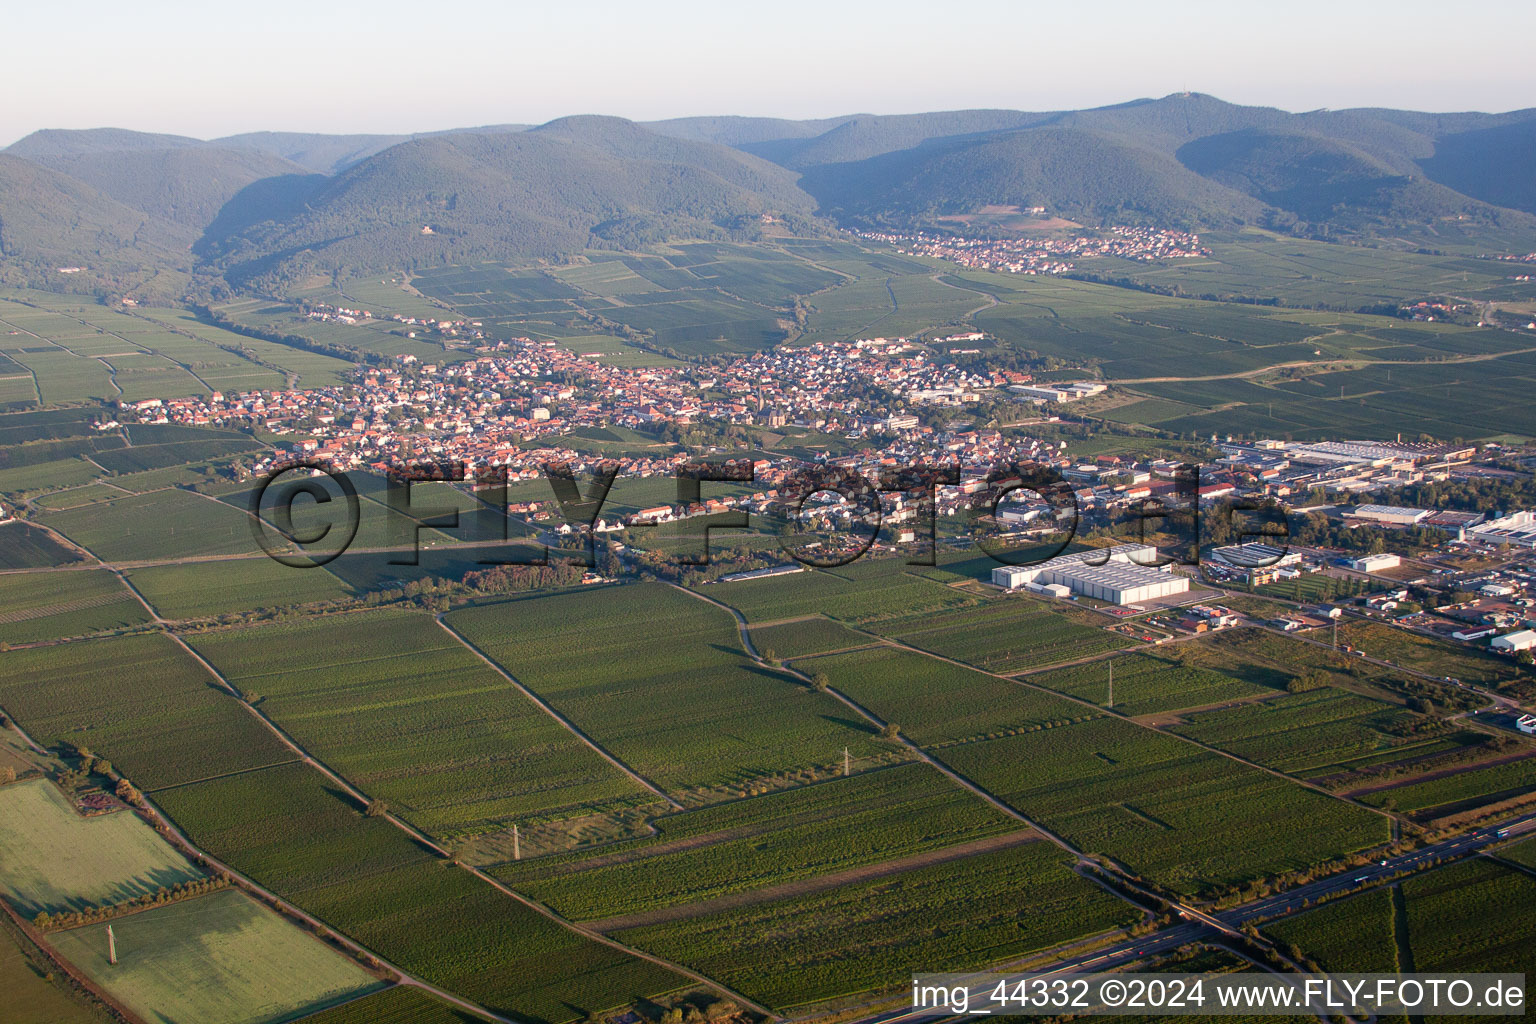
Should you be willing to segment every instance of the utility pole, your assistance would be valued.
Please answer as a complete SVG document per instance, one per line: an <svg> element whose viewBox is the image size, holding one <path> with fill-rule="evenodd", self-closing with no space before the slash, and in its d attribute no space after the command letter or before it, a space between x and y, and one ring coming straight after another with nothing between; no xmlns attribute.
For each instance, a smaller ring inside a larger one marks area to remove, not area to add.
<svg viewBox="0 0 1536 1024"><path fill-rule="evenodd" d="M109 964L116 965L118 962L115 945L115 937L112 926L110 923L107 927L107 935L109 947Z"/></svg>
<svg viewBox="0 0 1536 1024"><path fill-rule="evenodd" d="M1332 618L1332 646L1336 652L1338 648L1337 627L1338 622L1337 618Z"/></svg>
<svg viewBox="0 0 1536 1024"><path fill-rule="evenodd" d="M520 838L517 824L514 823L512 827L514 851L514 860L520 860Z"/></svg>
<svg viewBox="0 0 1536 1024"><path fill-rule="evenodd" d="M851 762L849 750L846 746L844 752L844 769L843 774L846 778L851 775Z"/></svg>
<svg viewBox="0 0 1536 1024"><path fill-rule="evenodd" d="M1113 696L1113 664L1112 659L1107 659L1107 663L1109 671L1108 686L1108 707L1113 708L1114 701Z"/></svg>

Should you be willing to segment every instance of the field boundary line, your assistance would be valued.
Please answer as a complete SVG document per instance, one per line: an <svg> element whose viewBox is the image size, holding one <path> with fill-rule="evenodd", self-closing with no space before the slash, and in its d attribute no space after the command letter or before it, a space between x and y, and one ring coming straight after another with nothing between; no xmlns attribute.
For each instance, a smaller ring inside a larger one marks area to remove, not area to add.
<svg viewBox="0 0 1536 1024"><path fill-rule="evenodd" d="M236 887L258 895L262 901L316 928L323 929L352 952L366 956L398 976L401 984L418 988L454 1005L488 1019L506 1024L528 1024L524 1019L495 1013L478 1004L440 988L406 971L336 928L261 885L196 845L148 795L142 797L145 813L166 830L172 845L194 853L216 870L229 876L236 881ZM321 941L317 935L312 935L317 941Z"/></svg>
<svg viewBox="0 0 1536 1024"><path fill-rule="evenodd" d="M516 891L475 867L461 862L427 834L392 812L386 812L381 817L405 833L419 844L482 881L569 930L632 956L662 967L748 1006L770 1018L776 1018L775 1014L721 983L676 964L586 929L562 917L549 908ZM283 743L297 754L307 766L319 772L364 806L371 804L372 800L343 776L307 751L261 711L241 698L237 689L211 664L173 632L167 630L167 634L205 668L224 689ZM516 1020L494 1014L465 1000L454 998L454 1002L508 1024L522 1024ZM445 992L400 970L401 977L410 977L422 987L442 996Z"/></svg>
<svg viewBox="0 0 1536 1024"><path fill-rule="evenodd" d="M663 800L675 811L685 810L683 805L604 748L546 701L514 677L509 672L450 625L438 614L433 617L440 627L554 720L634 782Z"/></svg>
<svg viewBox="0 0 1536 1024"><path fill-rule="evenodd" d="M865 865L684 903L582 922L584 926L603 933L650 926L783 899L813 894L844 885L860 883L1044 840L1040 833L1024 828Z"/></svg>
<svg viewBox="0 0 1536 1024"><path fill-rule="evenodd" d="M902 641L886 638L893 647L972 671L976 671L1008 683L1066 700L1153 733L1185 743L1346 804L1365 810L1394 822L1399 819L1392 813L1334 792L1307 780L1249 760L1234 753L1202 742L1191 737L1138 722L1135 717L1126 715L1112 708L1105 708L1094 702L1045 687L1022 677L1005 676L972 666L962 661L909 645ZM1129 649L1123 648L1081 660L1080 663L1111 657ZM1057 664L1028 672L1034 674L1067 666Z"/></svg>

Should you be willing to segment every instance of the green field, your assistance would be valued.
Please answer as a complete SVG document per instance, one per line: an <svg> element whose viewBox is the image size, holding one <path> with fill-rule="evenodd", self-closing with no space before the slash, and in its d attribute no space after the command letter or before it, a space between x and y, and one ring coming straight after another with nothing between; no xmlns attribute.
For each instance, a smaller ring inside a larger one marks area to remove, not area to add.
<svg viewBox="0 0 1536 1024"><path fill-rule="evenodd" d="M45 531L31 524L13 520L0 526L0 568L5 570L35 568L44 568L75 563L83 560L84 556L56 540Z"/></svg>
<svg viewBox="0 0 1536 1024"><path fill-rule="evenodd" d="M0 990L5 993L7 1019L13 1024L109 1024L113 1019L105 1010L87 1003L83 997L69 990L58 981L45 978L51 966L13 927L9 921L0 922Z"/></svg>
<svg viewBox="0 0 1536 1024"><path fill-rule="evenodd" d="M1536 929L1526 912L1536 896L1536 878L1484 860L1471 859L1404 879L1397 887L1374 890L1328 903L1319 908L1265 926L1265 930L1281 940L1295 943L1329 972L1517 972L1530 974L1536 966Z"/></svg>
<svg viewBox="0 0 1536 1024"><path fill-rule="evenodd" d="M1396 972L1408 970L1400 961L1394 925L1394 893L1392 887L1383 887L1357 895L1331 901L1317 908L1267 925L1264 930L1279 940L1296 944L1326 971L1339 973Z"/></svg>
<svg viewBox="0 0 1536 1024"><path fill-rule="evenodd" d="M885 560L868 563L879 576L855 579L825 571L813 571L735 582L711 584L700 589L701 594L739 610L750 620L764 622L818 613L858 626L892 618L903 618L976 605L981 598L904 572L900 561Z"/></svg>
<svg viewBox="0 0 1536 1024"><path fill-rule="evenodd" d="M753 645L764 657L795 658L877 643L876 639L824 618L817 617L786 623L767 626L754 626L750 631Z"/></svg>
<svg viewBox="0 0 1536 1024"><path fill-rule="evenodd" d="M140 1016L167 1024L275 1024L347 999L382 984L351 961L239 891L224 891L147 910L113 921L119 963L107 963L106 925L93 925L51 935L49 940L63 956Z"/></svg>
<svg viewBox="0 0 1536 1024"><path fill-rule="evenodd" d="M305 1018L305 1024L481 1024L481 1019L437 1000L416 987L395 986Z"/></svg>
<svg viewBox="0 0 1536 1024"><path fill-rule="evenodd" d="M756 666L743 654L734 621L728 613L673 588L652 584L637 584L487 605L451 613L447 620L527 686L553 704L606 749L665 790L681 792L740 786L754 779L840 762L845 746L861 759L885 750L863 724L846 720L846 710L830 696L814 693L794 679Z"/></svg>
<svg viewBox="0 0 1536 1024"><path fill-rule="evenodd" d="M1050 727L1098 716L1095 711L1034 689L916 653L886 646L800 661L796 667L806 673L827 674L830 685L886 721L897 724L905 736L927 747L981 739Z"/></svg>
<svg viewBox="0 0 1536 1024"><path fill-rule="evenodd" d="M168 790L156 799L199 846L404 969L497 1011L538 1023L577 1020L589 1010L602 1010L683 987L684 978L574 934L427 851L384 820L366 817L317 773L299 765L289 765Z"/></svg>
<svg viewBox="0 0 1536 1024"><path fill-rule="evenodd" d="M1427 817L1437 817L1524 795L1536 789L1536 756L1508 763L1466 770L1450 775L1419 782L1408 781L1401 785L1364 794L1359 799L1376 806L1391 806L1402 813L1421 813Z"/></svg>
<svg viewBox="0 0 1536 1024"><path fill-rule="evenodd" d="M496 874L517 888L576 921L612 917L753 890L1021 830L1020 825L924 765L911 764L659 818L657 838L577 854L506 864Z"/></svg>
<svg viewBox="0 0 1536 1024"><path fill-rule="evenodd" d="M88 747L98 756L107 758L141 789L151 790L220 774L291 760L294 756L249 715L234 697L216 688L205 670L163 634L142 634L0 652L0 703L39 744L70 743Z"/></svg>
<svg viewBox="0 0 1536 1024"><path fill-rule="evenodd" d="M256 558L147 567L128 571L126 575L137 590L154 606L161 616L170 619L194 618L327 601L339 601L351 597L351 589L323 568L303 569L290 567L264 556Z"/></svg>
<svg viewBox="0 0 1536 1024"><path fill-rule="evenodd" d="M422 828L438 834L486 830L515 819L527 822L593 813L655 799L579 741L423 613L382 610L205 633L192 639L195 648L248 696L259 695L261 709L302 744L370 795L383 799Z"/></svg>
<svg viewBox="0 0 1536 1024"><path fill-rule="evenodd" d="M936 752L940 759L1030 817L1084 849L1108 854L1141 874L1179 891L1196 893L1240 882L1256 875L1307 867L1329 858L1387 841L1386 819L1161 734L1117 719L1100 719L976 743L956 745Z"/></svg>
<svg viewBox="0 0 1536 1024"><path fill-rule="evenodd" d="M1059 850L1045 843L1033 843L942 865L849 885L826 892L728 911L717 915L619 933L624 941L685 963L790 1016L791 1008L835 997L901 987L914 971L975 969L1037 949L1134 921L1135 910L1067 869Z"/></svg>
<svg viewBox="0 0 1536 1024"><path fill-rule="evenodd" d="M1514 972L1536 975L1536 925L1528 911L1536 902L1536 879L1525 873L1482 860L1471 860L1405 880L1401 886L1406 901L1408 934L1416 970L1452 972Z"/></svg>
<svg viewBox="0 0 1536 1024"><path fill-rule="evenodd" d="M131 811L123 811L87 818L77 814L72 804L51 781L37 780L0 787L0 886L7 900L26 917L123 901L202 876L201 872Z"/></svg>
<svg viewBox="0 0 1536 1024"><path fill-rule="evenodd" d="M148 621L149 615L137 598L111 572L95 571L0 574L0 641L11 644L56 638L79 636L134 626Z"/></svg>
<svg viewBox="0 0 1536 1024"><path fill-rule="evenodd" d="M1264 673L1251 664L1235 664L1202 646L1187 643L1147 652L1134 652L1113 658L1114 709L1129 717L1271 695L1276 692ZM1028 675L1028 682L1106 707L1109 699L1109 663L1102 660Z"/></svg>
<svg viewBox="0 0 1536 1024"><path fill-rule="evenodd" d="M1524 841L1503 849L1499 851L1498 856L1522 865L1536 869L1536 839L1528 839Z"/></svg>
<svg viewBox="0 0 1536 1024"><path fill-rule="evenodd" d="M252 535L249 514L227 504L182 490L166 490L138 496L119 498L73 510L53 512L40 517L41 521L105 560L116 563L167 560L197 556L230 554L253 555L262 553Z"/></svg>
<svg viewBox="0 0 1536 1024"><path fill-rule="evenodd" d="M1004 675L1099 654L1131 645L1132 639L1094 626L1081 624L1039 602L1025 598L996 598L980 607L930 615L910 616L874 624L869 628L916 648L967 663L985 671Z"/></svg>
<svg viewBox="0 0 1536 1024"><path fill-rule="evenodd" d="M1442 730L1434 728L1432 721L1405 708L1367 698L1333 687L1325 687L1305 693L1285 694L1231 708L1202 712L1186 717L1185 723L1174 726L1175 732L1293 775L1309 777L1347 770L1352 763L1387 753L1404 752L1435 737Z"/></svg>

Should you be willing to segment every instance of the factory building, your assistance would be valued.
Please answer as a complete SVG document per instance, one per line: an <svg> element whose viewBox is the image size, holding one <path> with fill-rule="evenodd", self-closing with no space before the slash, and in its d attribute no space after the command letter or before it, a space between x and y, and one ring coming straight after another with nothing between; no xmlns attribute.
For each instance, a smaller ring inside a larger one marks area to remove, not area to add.
<svg viewBox="0 0 1536 1024"><path fill-rule="evenodd" d="M1516 653L1528 650L1536 649L1536 630L1524 630L1497 637L1491 641L1490 645L1493 649Z"/></svg>
<svg viewBox="0 0 1536 1024"><path fill-rule="evenodd" d="M1190 581L1169 571L1169 567L1155 567L1149 564L1158 557L1155 546L1127 544L1107 549L1097 549L1061 556L1036 565L998 567L993 570L992 583L1009 590L1025 587L1040 593L1046 587L1069 587L1070 592L1119 605L1131 604L1187 592Z"/></svg>
<svg viewBox="0 0 1536 1024"><path fill-rule="evenodd" d="M1536 548L1536 512L1525 510L1475 526L1467 531L1468 538L1490 544L1519 546Z"/></svg>
<svg viewBox="0 0 1536 1024"><path fill-rule="evenodd" d="M1398 555L1382 553L1365 556L1353 559L1350 563L1351 568L1361 572L1372 573L1391 568L1401 566L1401 559Z"/></svg>
<svg viewBox="0 0 1536 1024"><path fill-rule="evenodd" d="M1300 553L1272 545L1252 542L1215 548L1211 553L1216 560L1237 568L1250 568L1254 567L1275 568L1291 566L1302 562L1302 557Z"/></svg>
<svg viewBox="0 0 1536 1024"><path fill-rule="evenodd" d="M1398 526L1412 526L1417 525L1433 514L1431 510L1406 507L1367 504L1356 507L1351 515L1356 518Z"/></svg>

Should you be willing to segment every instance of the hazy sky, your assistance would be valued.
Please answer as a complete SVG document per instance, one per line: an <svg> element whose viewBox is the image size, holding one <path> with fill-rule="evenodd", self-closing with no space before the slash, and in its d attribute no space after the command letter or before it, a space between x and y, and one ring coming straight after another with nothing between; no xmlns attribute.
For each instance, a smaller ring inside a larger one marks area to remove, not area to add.
<svg viewBox="0 0 1536 1024"><path fill-rule="evenodd" d="M199 2L77 0L67 4L9 4L0 16L8 41L0 72L0 146L39 128L125 127L206 137L262 129L344 132L401 132L493 123L540 122L571 113L608 113L638 119L725 113L803 117L981 107L1052 109L1092 106L1190 89L1237 102L1302 109L1385 106L1435 110L1506 110L1536 105L1536 73L1529 49L1536 34L1536 4L1526 0L1391 0L1292 0L1286 3L1245 0L1101 0L1043 4L1014 0L951 2L788 0L750 4L688 0L497 2L489 0Z"/></svg>

